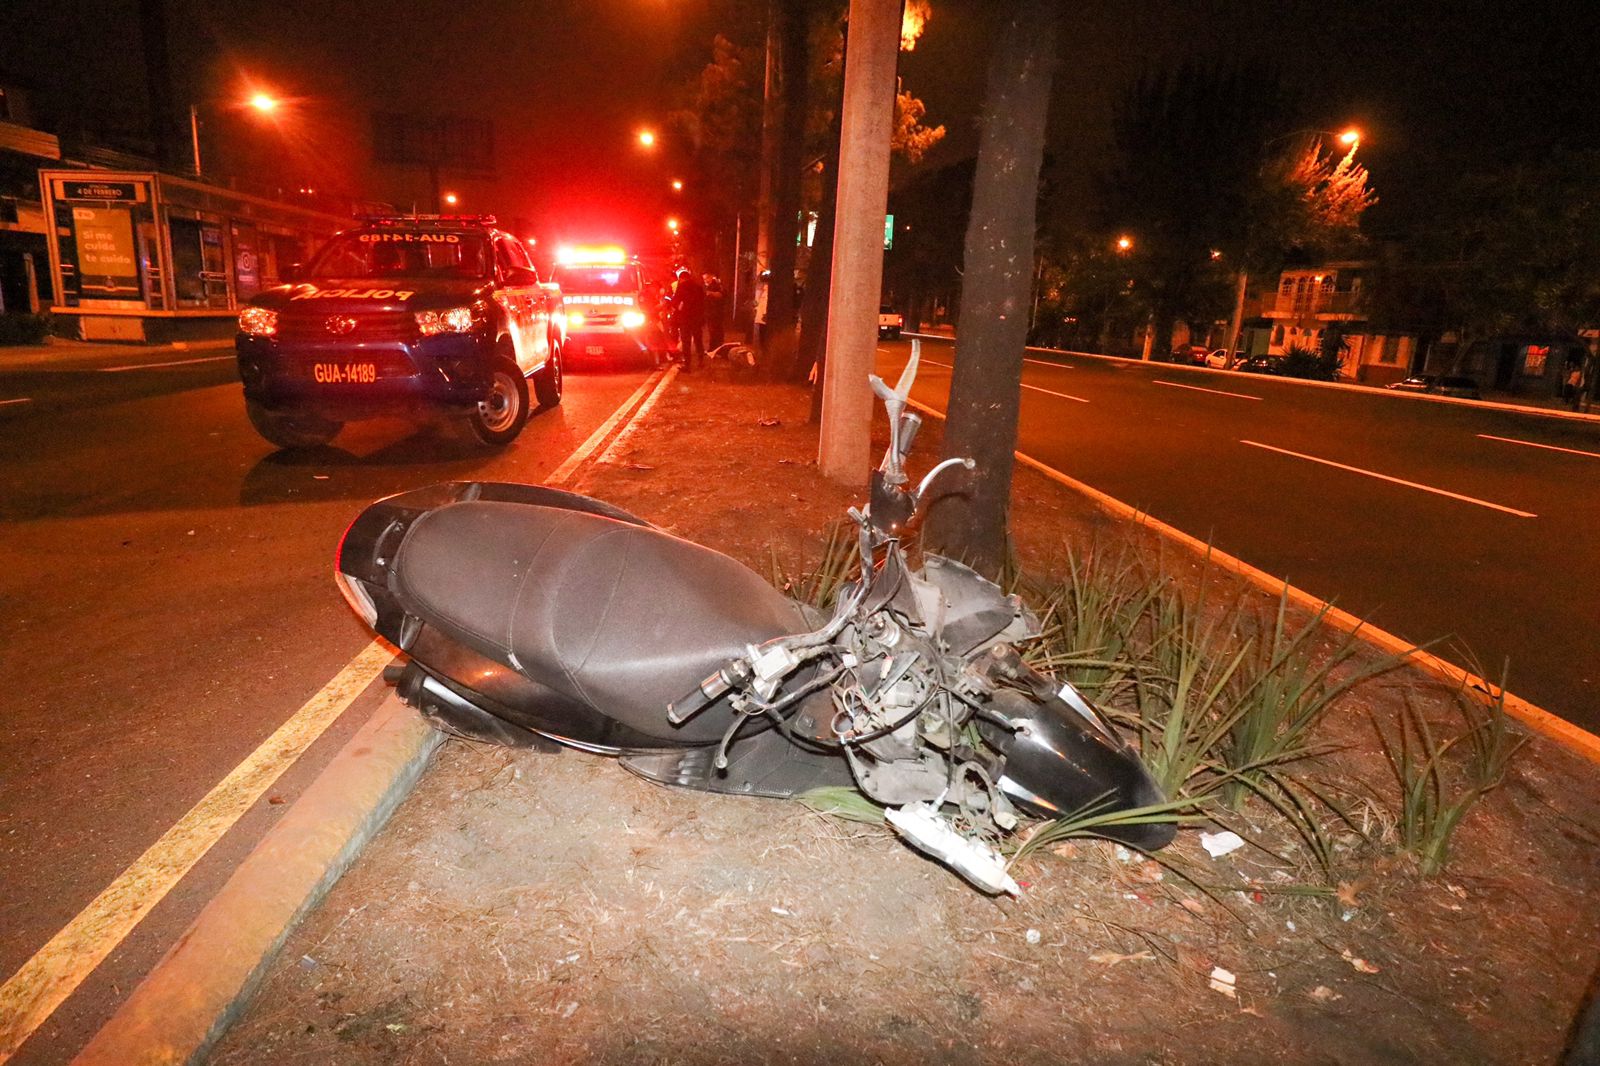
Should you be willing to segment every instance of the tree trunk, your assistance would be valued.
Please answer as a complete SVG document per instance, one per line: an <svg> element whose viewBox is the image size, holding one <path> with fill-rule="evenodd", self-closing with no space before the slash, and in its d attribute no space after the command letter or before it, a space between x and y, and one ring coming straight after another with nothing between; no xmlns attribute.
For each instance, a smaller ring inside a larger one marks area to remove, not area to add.
<svg viewBox="0 0 1600 1066"><path fill-rule="evenodd" d="M771 215L765 222L771 237L769 248L765 360L769 375L777 380L788 380L794 375L796 310L795 281L801 198L801 174L809 84L809 35L808 4L795 0L779 0L773 6L773 15L778 18L776 77L781 101L782 126L773 165Z"/></svg>
<svg viewBox="0 0 1600 1066"><path fill-rule="evenodd" d="M1019 0L1001 26L989 67L971 212L965 241L960 319L944 444L947 454L971 457L977 463L969 494L946 496L930 512L926 539L935 550L966 560L990 574L998 572L1007 555L1007 530L1036 225L1036 209L1059 20L1058 0Z"/></svg>

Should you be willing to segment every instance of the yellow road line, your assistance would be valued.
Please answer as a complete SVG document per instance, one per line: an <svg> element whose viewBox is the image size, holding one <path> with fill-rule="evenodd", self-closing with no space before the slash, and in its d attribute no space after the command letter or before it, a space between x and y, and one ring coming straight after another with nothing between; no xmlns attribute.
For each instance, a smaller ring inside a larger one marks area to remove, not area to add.
<svg viewBox="0 0 1600 1066"><path fill-rule="evenodd" d="M394 649L380 638L373 641L79 913L0 988L0 1064L4 1064L307 748L333 723L394 657ZM656 371L546 480L549 485L565 484L663 375Z"/></svg>
<svg viewBox="0 0 1600 1066"><path fill-rule="evenodd" d="M621 447L648 415L679 371L679 366L673 365L668 369L654 389L628 422L595 461L599 464L608 464L616 462L620 454Z"/></svg>
<svg viewBox="0 0 1600 1066"><path fill-rule="evenodd" d="M656 384L660 370L652 373L624 403L619 406L607 420L546 479L546 485L557 486L565 484L582 464L600 447L615 428L628 414L652 386Z"/></svg>
<svg viewBox="0 0 1600 1066"><path fill-rule="evenodd" d="M384 642L375 640L170 828L0 988L0 1063L4 1063L237 821L380 673L393 656Z"/></svg>

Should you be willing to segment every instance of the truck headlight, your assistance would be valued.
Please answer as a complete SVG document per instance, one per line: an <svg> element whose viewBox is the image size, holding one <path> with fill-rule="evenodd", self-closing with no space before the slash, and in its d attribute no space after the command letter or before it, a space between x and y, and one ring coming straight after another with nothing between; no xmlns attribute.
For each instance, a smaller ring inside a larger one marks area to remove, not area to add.
<svg viewBox="0 0 1600 1066"><path fill-rule="evenodd" d="M435 311L420 311L415 313L415 318L420 334L425 337L445 333L462 333L470 331L474 324L474 316L471 307L459 307Z"/></svg>
<svg viewBox="0 0 1600 1066"><path fill-rule="evenodd" d="M244 307L238 315L238 328L243 333L260 336L274 336L278 331L278 311L261 307Z"/></svg>
<svg viewBox="0 0 1600 1066"><path fill-rule="evenodd" d="M634 308L621 312L620 320L623 327L629 329L636 329L642 327L646 321L646 314Z"/></svg>

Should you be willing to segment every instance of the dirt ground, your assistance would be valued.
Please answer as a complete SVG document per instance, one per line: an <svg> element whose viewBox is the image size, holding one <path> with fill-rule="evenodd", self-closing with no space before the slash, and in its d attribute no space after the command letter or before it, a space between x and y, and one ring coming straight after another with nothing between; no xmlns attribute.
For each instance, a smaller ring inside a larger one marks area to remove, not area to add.
<svg viewBox="0 0 1600 1066"><path fill-rule="evenodd" d="M1021 863L1022 898L989 900L893 840L883 828L835 822L790 803L677 792L636 779L608 760L573 752L544 756L452 741L383 833L293 936L249 1011L212 1054L212 1063L874 1063L1555 1062L1600 956L1600 818L1595 767L1536 738L1521 754L1506 785L1468 815L1445 873L1422 880L1403 857L1351 850L1336 878L1323 876L1249 810L1236 828L1265 842L1213 860L1189 830L1163 855L1167 868L1099 841L1072 842ZM610 464L591 471L585 490L770 573L773 552L792 564L856 495L818 477L804 393L782 387L715 382L700 376L671 390ZM1014 509L1019 552L1030 567L1048 569L1067 545L1146 537L1030 471L1019 470ZM1395 796L1373 746L1369 716L1393 718L1404 700L1438 699L1429 680L1394 673L1357 691L1331 726L1342 769L1373 782L1369 835L1382 839ZM917 470L937 455L935 424L919 444ZM1193 578L1198 562L1168 547L1167 564Z"/></svg>

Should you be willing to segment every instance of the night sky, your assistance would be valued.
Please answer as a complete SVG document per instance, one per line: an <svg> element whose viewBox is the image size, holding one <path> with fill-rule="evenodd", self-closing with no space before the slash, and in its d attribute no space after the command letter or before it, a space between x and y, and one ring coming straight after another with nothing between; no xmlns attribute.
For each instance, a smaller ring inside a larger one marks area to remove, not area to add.
<svg viewBox="0 0 1600 1066"><path fill-rule="evenodd" d="M291 186L307 184L408 204L428 191L424 173L373 169L364 144L374 109L468 113L494 120L498 165L491 180L447 175L444 184L462 195L462 208L525 217L549 236L637 238L655 231L668 208L669 161L642 155L630 141L637 126L659 123L678 86L706 62L713 32L757 41L763 4L730 0L455 0L447 4L408 4L387 0L237 0L224 4L169 0L176 101L216 100L207 127L219 171ZM1176 3L1087 1L1067 4L1051 129L1051 154L1068 183L1082 193L1102 166L1114 104L1141 71L1193 57L1281 67L1310 86L1317 126L1363 128L1362 157L1383 202L1370 218L1380 228L1411 219L1458 170L1569 147L1600 146L1600 19L1593 4L1307 3ZM46 122L138 130L147 121L136 4L11 0L0 6L0 72L36 87ZM933 0L934 16L915 52L902 56L902 76L950 135L923 166L939 166L972 154L988 34L1002 4L983 0ZM252 83L296 99L275 128L220 106Z"/></svg>

